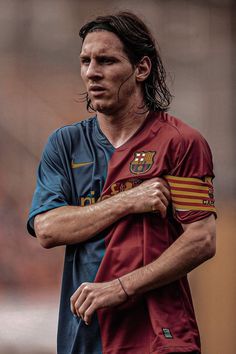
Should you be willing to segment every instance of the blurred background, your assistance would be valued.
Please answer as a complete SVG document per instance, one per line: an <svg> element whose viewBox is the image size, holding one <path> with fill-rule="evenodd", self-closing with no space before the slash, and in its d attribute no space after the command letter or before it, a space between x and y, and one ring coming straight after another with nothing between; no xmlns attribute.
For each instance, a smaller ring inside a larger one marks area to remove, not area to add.
<svg viewBox="0 0 236 354"><path fill-rule="evenodd" d="M169 85L174 96L170 112L200 130L211 146L214 158L216 179L215 184L218 214L218 227L217 256L191 273L190 278L194 302L202 338L203 354L236 354L235 320L236 306L235 260L236 238L234 234L236 226L235 209L236 186L235 182L236 172L235 160L236 142L235 138L236 84L235 54L236 42L235 1L231 0L122 0L118 1L40 0L0 0L0 191L0 354L56 354L56 337L57 317L64 248L48 250L41 249L36 240L27 234L25 225L35 185L35 174L42 150L49 134L56 128L88 117L84 104L79 102L79 93L84 92L80 78L78 57L80 50L79 28L88 20L98 15L119 10L132 10L150 26L160 46L163 59L169 78Z"/></svg>

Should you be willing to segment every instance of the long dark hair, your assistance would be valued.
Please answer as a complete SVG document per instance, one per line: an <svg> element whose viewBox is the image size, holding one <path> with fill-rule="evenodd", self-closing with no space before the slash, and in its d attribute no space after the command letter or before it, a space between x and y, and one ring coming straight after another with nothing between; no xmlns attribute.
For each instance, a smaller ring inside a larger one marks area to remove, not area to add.
<svg viewBox="0 0 236 354"><path fill-rule="evenodd" d="M152 64L151 71L147 79L143 83L144 104L147 109L151 111L166 111L170 104L172 96L166 84L166 73L159 53L156 47L154 39L150 31L143 21L131 12L120 12L114 15L102 16L97 17L96 19L85 24L80 30L79 34L83 41L88 33L101 29L110 31L116 34L122 42L124 46L124 50L133 66L137 65L144 56L148 56L150 59ZM90 104L91 102L86 94L87 108L92 108Z"/></svg>

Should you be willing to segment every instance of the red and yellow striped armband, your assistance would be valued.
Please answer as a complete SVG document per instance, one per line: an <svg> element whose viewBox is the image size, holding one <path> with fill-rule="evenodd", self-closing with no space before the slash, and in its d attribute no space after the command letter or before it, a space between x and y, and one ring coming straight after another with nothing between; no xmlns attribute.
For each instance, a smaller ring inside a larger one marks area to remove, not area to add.
<svg viewBox="0 0 236 354"><path fill-rule="evenodd" d="M189 211L193 210L204 211L216 212L214 204L214 191L211 177L205 177L203 180L198 178L180 177L168 175L164 176L167 181L170 187L172 201L175 211Z"/></svg>

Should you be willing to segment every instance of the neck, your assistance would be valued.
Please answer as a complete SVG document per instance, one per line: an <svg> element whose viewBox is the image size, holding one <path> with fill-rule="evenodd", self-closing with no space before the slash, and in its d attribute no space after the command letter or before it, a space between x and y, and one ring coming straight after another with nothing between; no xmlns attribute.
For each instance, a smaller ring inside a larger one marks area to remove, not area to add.
<svg viewBox="0 0 236 354"><path fill-rule="evenodd" d="M98 112L97 116L100 127L103 133L114 147L117 148L121 146L131 138L139 128L147 117L148 113L145 109L146 108L140 109L137 108L136 110L132 109L121 111L114 114L106 114Z"/></svg>

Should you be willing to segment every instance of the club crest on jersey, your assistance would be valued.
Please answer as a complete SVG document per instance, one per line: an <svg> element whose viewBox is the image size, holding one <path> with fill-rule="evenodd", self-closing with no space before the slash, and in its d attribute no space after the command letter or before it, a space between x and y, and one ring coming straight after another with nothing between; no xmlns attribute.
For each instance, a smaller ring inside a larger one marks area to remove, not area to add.
<svg viewBox="0 0 236 354"><path fill-rule="evenodd" d="M130 163L130 169L131 173L136 174L143 174L150 170L154 162L154 156L156 152L154 151L143 151L139 152L135 152L134 154L134 158Z"/></svg>

